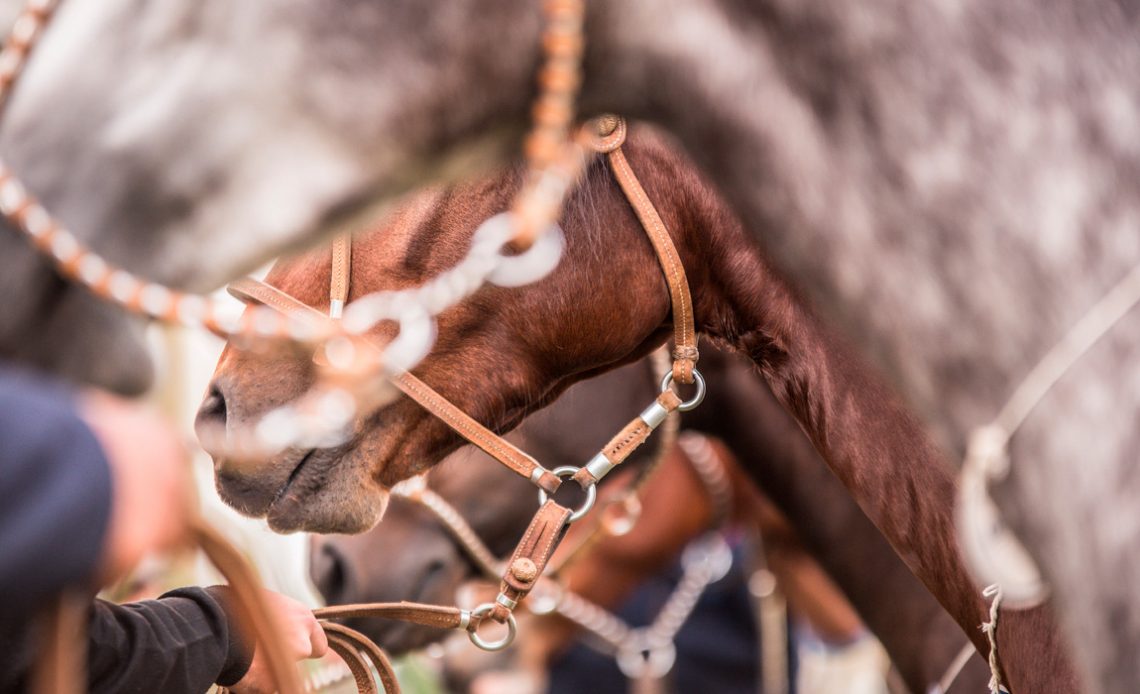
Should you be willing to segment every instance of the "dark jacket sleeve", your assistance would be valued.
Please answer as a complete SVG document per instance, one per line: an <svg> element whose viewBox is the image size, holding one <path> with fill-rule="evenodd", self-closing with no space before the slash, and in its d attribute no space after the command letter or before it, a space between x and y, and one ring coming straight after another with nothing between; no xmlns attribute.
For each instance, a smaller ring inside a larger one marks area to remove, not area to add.
<svg viewBox="0 0 1140 694"><path fill-rule="evenodd" d="M47 600L69 586L87 586L101 554L111 508L112 481L108 463L92 432L77 415L71 394L61 385L0 365L0 559L0 621L25 619L42 609Z"/></svg>
<svg viewBox="0 0 1140 694"><path fill-rule="evenodd" d="M252 642L244 638L237 628L236 616L229 603L230 597L227 588L183 588L164 594L160 599L121 605L96 600L91 614L88 659L90 692L152 692L200 694L216 683L226 686L235 684L248 670L253 654Z"/></svg>

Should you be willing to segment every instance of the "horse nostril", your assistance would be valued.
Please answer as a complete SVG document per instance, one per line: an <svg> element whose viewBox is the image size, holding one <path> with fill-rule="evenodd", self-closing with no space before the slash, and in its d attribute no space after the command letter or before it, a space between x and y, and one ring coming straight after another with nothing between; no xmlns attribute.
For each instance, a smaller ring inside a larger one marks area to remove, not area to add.
<svg viewBox="0 0 1140 694"><path fill-rule="evenodd" d="M314 558L311 569L311 576L314 583L328 604L332 605L346 602L349 590L346 561L343 556L332 544L325 542L320 545L319 551Z"/></svg>
<svg viewBox="0 0 1140 694"><path fill-rule="evenodd" d="M211 381L207 394L202 403L197 415L197 419L201 422L205 422L210 421L219 424L225 424L227 416L227 407L225 398L223 393L216 383Z"/></svg>

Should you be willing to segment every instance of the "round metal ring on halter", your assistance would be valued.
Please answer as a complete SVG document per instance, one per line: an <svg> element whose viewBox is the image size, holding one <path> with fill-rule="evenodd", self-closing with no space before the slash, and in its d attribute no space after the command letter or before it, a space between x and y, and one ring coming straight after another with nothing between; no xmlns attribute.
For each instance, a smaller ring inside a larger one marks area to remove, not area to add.
<svg viewBox="0 0 1140 694"><path fill-rule="evenodd" d="M574 522L578 520L591 510L595 503L597 496L597 491L596 484L590 484L582 490L586 493L586 498L581 506L569 515L568 522ZM560 466L551 471L555 476L567 478L572 477L580 468L572 466ZM548 499L548 495L545 490L539 489L538 494L540 505L545 503Z"/></svg>
<svg viewBox="0 0 1140 694"><path fill-rule="evenodd" d="M517 622L513 613L508 613L506 625L508 629L507 634L499 639L491 641L484 640L478 633L478 627L482 624L483 618L490 614L495 607L495 603L484 603L472 610L470 615L473 619L466 627L468 637L471 643L484 651L493 652L503 650L513 642L517 633Z"/></svg>
<svg viewBox="0 0 1140 694"><path fill-rule="evenodd" d="M690 399L683 402L677 407L678 411L685 412L689 411L700 405L704 398L706 393L706 384L705 380L698 370L694 367L692 374L696 388L696 392ZM665 392L670 389L674 379L673 373L671 371L663 377L660 386L661 392Z"/></svg>

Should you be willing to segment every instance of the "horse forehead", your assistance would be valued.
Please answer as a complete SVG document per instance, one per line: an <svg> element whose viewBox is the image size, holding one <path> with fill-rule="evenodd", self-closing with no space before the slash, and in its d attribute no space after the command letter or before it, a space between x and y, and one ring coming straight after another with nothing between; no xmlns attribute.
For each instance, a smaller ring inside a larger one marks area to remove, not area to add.
<svg viewBox="0 0 1140 694"><path fill-rule="evenodd" d="M455 199L442 188L429 188L409 196L388 215L378 227L354 240L354 254L365 261L359 265L354 259L354 269L367 268L368 279L377 279L387 271L395 273L384 279L399 277L405 273L393 271L413 264L423 267L433 267L445 259L454 260L453 256L464 253L469 243L468 230L479 221L465 213L469 206L455 204Z"/></svg>

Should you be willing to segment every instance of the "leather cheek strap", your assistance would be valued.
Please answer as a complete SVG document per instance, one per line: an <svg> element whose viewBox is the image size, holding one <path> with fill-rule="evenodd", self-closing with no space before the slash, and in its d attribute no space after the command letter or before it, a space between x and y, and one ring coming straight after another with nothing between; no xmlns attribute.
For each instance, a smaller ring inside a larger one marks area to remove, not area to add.
<svg viewBox="0 0 1140 694"><path fill-rule="evenodd" d="M548 493L556 492L562 481L530 456L472 418L410 372L405 372L392 379L392 383L411 399L452 428L465 439L517 474L528 479ZM256 302L285 313L294 314L300 312L316 321L331 320L319 311L271 285L251 278L243 278L233 282L226 288L232 295L246 303ZM364 343L378 350L379 346L366 339Z"/></svg>

